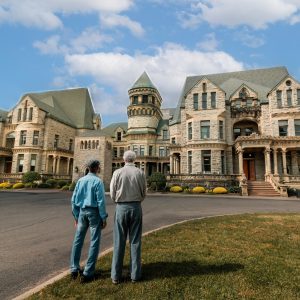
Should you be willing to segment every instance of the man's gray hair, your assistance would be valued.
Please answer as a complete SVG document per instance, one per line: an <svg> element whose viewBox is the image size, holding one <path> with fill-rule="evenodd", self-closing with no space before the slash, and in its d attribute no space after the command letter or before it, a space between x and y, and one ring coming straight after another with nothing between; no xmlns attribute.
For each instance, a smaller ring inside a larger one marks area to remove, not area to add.
<svg viewBox="0 0 300 300"><path fill-rule="evenodd" d="M123 160L126 162L134 162L136 158L136 153L133 151L129 150L125 152L123 156Z"/></svg>
<svg viewBox="0 0 300 300"><path fill-rule="evenodd" d="M86 167L90 169L95 169L99 167L100 165L100 161L98 160L93 159L89 160L86 164Z"/></svg>

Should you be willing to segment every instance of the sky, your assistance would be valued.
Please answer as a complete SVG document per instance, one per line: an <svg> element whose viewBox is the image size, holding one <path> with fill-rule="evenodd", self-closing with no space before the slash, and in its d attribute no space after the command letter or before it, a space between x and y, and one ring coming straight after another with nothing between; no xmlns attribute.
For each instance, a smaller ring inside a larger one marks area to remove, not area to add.
<svg viewBox="0 0 300 300"><path fill-rule="evenodd" d="M129 102L128 91L145 70L161 95L163 100L162 108L176 107L186 77L189 76L278 66L286 66L293 77L300 81L300 62L299 58L300 38L300 0L132 0L0 0L0 109L11 110L25 93L32 92L39 92L80 87L86 87L90 91L96 112L100 114L104 126L114 122L127 121L126 108Z"/></svg>

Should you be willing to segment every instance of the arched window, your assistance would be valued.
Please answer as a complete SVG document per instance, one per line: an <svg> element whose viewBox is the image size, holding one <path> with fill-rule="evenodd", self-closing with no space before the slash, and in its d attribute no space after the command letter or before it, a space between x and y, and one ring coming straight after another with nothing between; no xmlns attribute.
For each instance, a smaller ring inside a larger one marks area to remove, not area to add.
<svg viewBox="0 0 300 300"><path fill-rule="evenodd" d="M80 149L83 149L84 147L84 142L82 140L80 143Z"/></svg>
<svg viewBox="0 0 300 300"><path fill-rule="evenodd" d="M92 149L95 149L95 141L93 139L92 144Z"/></svg>
<svg viewBox="0 0 300 300"><path fill-rule="evenodd" d="M87 149L87 141L85 141L85 144L84 149Z"/></svg>

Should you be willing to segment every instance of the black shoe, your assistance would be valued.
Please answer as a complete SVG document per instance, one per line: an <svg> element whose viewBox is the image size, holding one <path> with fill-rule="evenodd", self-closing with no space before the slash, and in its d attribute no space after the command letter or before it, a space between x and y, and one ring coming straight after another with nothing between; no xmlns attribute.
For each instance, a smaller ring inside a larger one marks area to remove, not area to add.
<svg viewBox="0 0 300 300"><path fill-rule="evenodd" d="M79 270L71 272L71 278L72 280L76 280L81 274L82 276L83 271L82 270Z"/></svg>
<svg viewBox="0 0 300 300"><path fill-rule="evenodd" d="M82 275L80 278L80 283L82 283L82 284L90 282L94 280L95 279L94 276L90 276Z"/></svg>

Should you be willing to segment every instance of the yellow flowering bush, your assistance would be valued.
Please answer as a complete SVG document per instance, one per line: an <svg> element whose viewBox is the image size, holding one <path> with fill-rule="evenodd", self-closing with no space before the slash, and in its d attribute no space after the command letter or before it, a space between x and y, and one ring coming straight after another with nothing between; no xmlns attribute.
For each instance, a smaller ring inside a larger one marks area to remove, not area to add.
<svg viewBox="0 0 300 300"><path fill-rule="evenodd" d="M194 187L192 190L193 193L205 193L205 188L200 186L196 186L198 187Z"/></svg>
<svg viewBox="0 0 300 300"><path fill-rule="evenodd" d="M12 187L14 189L19 189L24 188L24 184L21 182L17 182L19 183L15 183Z"/></svg>
<svg viewBox="0 0 300 300"><path fill-rule="evenodd" d="M0 188L5 189L9 189L14 185L8 182L4 182L0 184Z"/></svg>
<svg viewBox="0 0 300 300"><path fill-rule="evenodd" d="M181 186L174 186L170 188L170 192L179 193L177 192L182 192L183 190Z"/></svg>
<svg viewBox="0 0 300 300"><path fill-rule="evenodd" d="M218 194L224 194L228 192L226 188L222 187L217 187L213 189L213 193Z"/></svg>

